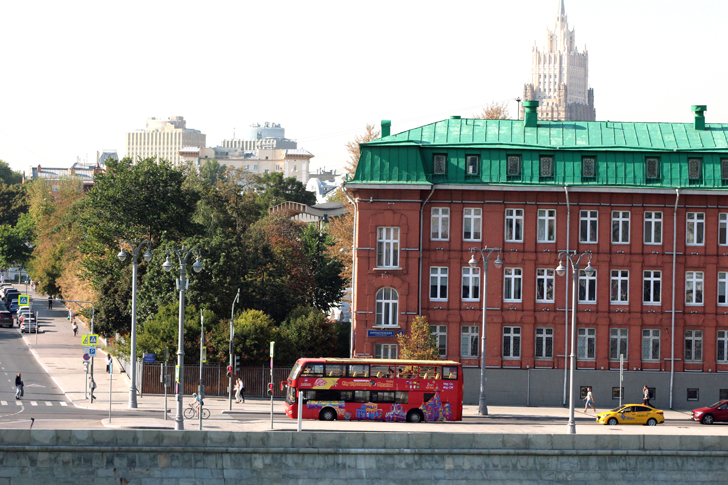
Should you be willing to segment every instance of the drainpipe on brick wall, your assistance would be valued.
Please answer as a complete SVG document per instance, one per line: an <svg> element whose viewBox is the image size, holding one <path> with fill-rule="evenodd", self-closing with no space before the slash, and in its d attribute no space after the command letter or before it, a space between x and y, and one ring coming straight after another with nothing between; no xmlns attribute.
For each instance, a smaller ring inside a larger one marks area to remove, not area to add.
<svg viewBox="0 0 728 485"><path fill-rule="evenodd" d="M567 392L567 362L568 360L566 356L568 355L569 315L568 313L569 305L568 297L569 293L569 279L565 277L565 332L564 363L563 396L563 406L566 406ZM570 208L568 187L564 185L567 209L567 228L566 249L567 253L569 251L570 233Z"/></svg>
<svg viewBox="0 0 728 485"><path fill-rule="evenodd" d="M675 326L675 315L676 307L675 303L676 265L676 257L677 217L677 210L679 198L679 189L676 189L676 198L673 216L673 251L672 274L672 305L671 328L671 353L670 392L670 399L669 408L673 410L673 397L675 350L675 340L674 336Z"/></svg>
<svg viewBox="0 0 728 485"><path fill-rule="evenodd" d="M435 185L433 184L432 188L430 193L426 199L422 204L420 214L420 223L419 252L419 263L418 286L418 315L421 316L421 305L422 297L421 299L422 281L422 259L423 231L423 218L424 208L434 193Z"/></svg>
<svg viewBox="0 0 728 485"><path fill-rule="evenodd" d="M352 251L352 279L351 283L352 287L351 298L351 307L350 311L351 315L350 332L350 358L353 358L354 354L355 334L355 316L356 314L354 304L355 304L356 278L356 233L358 213L358 207L356 202L348 193L344 186L342 184L342 191L352 204L354 208L353 239L351 251Z"/></svg>

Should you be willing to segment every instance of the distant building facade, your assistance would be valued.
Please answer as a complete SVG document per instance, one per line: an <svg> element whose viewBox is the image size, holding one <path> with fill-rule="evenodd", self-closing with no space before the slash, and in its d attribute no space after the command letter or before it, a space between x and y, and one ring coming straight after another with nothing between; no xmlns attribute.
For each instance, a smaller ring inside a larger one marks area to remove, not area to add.
<svg viewBox="0 0 728 485"><path fill-rule="evenodd" d="M531 80L524 87L523 99L529 101L539 101L538 115L540 120L559 121L573 120L584 121L595 121L594 92L588 82L588 53L585 45L583 52L579 52L575 39L575 31L569 29L563 0L559 0L554 30L547 30L547 39L543 52L535 44L532 51Z"/></svg>
<svg viewBox="0 0 728 485"><path fill-rule="evenodd" d="M255 123L251 125L241 139L228 139L222 141L222 148L240 148L245 150L268 149L298 149L296 141L285 138L285 129L279 124L271 122L264 122L263 124Z"/></svg>
<svg viewBox="0 0 728 485"><path fill-rule="evenodd" d="M89 164L82 162L77 162L68 168L59 168L36 166L30 168L28 175L24 177L24 182L36 180L44 180L50 184L52 192L55 198L60 196L60 187L63 180L70 180L75 179L80 181L85 192L95 185L94 174L105 171L105 165L100 159L94 164ZM103 152L107 154L112 152Z"/></svg>
<svg viewBox="0 0 728 485"><path fill-rule="evenodd" d="M206 144L206 135L200 131L186 128L186 122L182 116L172 116L167 119L148 118L145 129L126 133L126 156L133 160L156 157L170 161L176 167L182 163L182 158L179 153L182 148L189 147L205 148Z"/></svg>

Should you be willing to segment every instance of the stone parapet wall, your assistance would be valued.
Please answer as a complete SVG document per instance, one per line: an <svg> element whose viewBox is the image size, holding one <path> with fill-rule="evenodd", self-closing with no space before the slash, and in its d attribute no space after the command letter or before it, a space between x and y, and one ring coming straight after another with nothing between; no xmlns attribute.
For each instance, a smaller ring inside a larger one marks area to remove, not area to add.
<svg viewBox="0 0 728 485"><path fill-rule="evenodd" d="M0 484L146 484L167 483L206 484L273 483L313 484L346 483L484 483L587 483L593 484L646 483L724 483L724 462L728 455L728 437L706 436L469 434L462 433L365 432L258 432L87 430L0 430Z"/></svg>

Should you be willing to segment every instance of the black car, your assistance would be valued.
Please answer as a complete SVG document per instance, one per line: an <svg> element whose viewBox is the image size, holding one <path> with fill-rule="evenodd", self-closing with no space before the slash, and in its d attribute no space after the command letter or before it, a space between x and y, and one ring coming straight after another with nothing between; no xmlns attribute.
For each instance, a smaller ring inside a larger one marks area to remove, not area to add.
<svg viewBox="0 0 728 485"><path fill-rule="evenodd" d="M0 303L0 325L7 327L13 327L13 317L11 312L7 308L4 304Z"/></svg>
<svg viewBox="0 0 728 485"><path fill-rule="evenodd" d="M19 290L13 289L5 292L4 297L3 299L6 306L10 304L10 303L13 299L17 299L20 294Z"/></svg>

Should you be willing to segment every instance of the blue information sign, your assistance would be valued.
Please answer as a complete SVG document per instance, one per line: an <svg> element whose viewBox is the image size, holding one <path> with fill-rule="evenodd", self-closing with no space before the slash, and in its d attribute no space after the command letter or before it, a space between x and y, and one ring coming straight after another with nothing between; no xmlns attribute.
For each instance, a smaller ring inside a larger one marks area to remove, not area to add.
<svg viewBox="0 0 728 485"><path fill-rule="evenodd" d="M393 330L367 330L367 337L395 337L395 331Z"/></svg>
<svg viewBox="0 0 728 485"><path fill-rule="evenodd" d="M154 363L155 361L155 354L151 353L144 353L143 356L143 362L148 363Z"/></svg>

